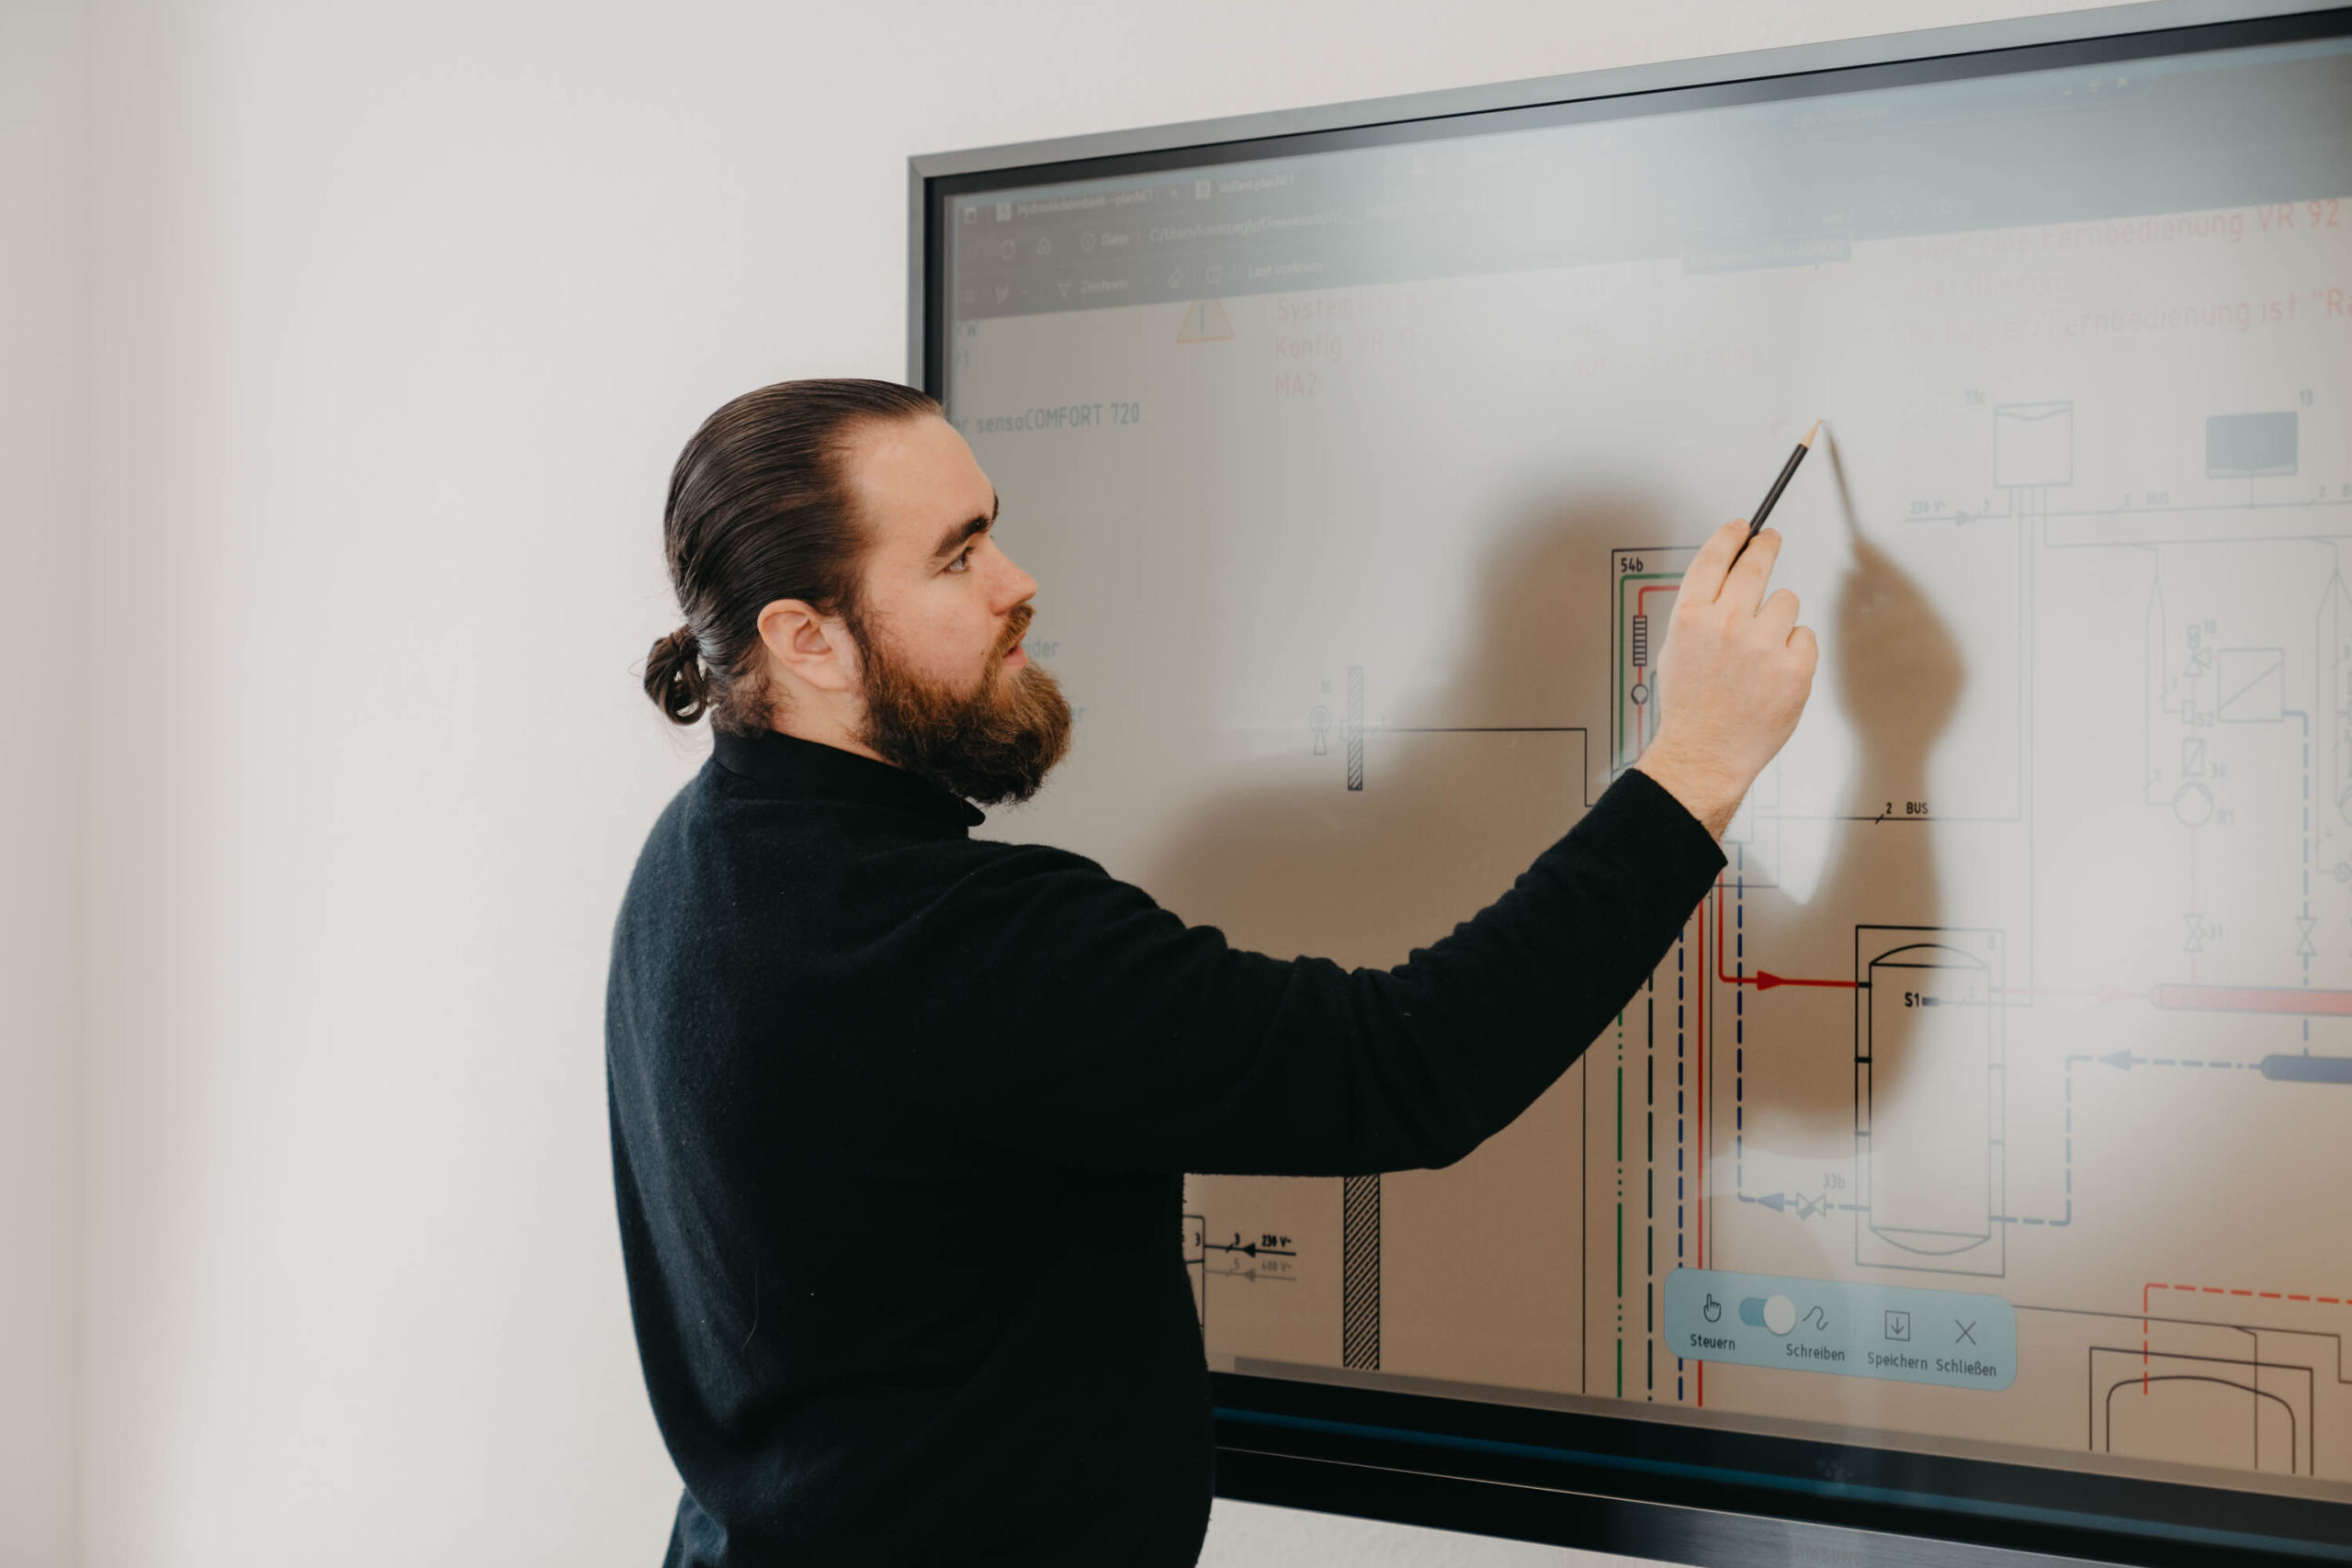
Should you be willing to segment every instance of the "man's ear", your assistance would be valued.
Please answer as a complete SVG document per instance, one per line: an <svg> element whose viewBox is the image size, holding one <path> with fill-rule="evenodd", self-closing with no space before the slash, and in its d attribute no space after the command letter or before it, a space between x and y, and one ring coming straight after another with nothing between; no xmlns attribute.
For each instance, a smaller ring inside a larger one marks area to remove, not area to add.
<svg viewBox="0 0 2352 1568"><path fill-rule="evenodd" d="M755 625L770 660L815 690L833 693L856 691L859 679L858 655L843 622L838 617L819 615L805 600L781 599L764 605Z"/></svg>

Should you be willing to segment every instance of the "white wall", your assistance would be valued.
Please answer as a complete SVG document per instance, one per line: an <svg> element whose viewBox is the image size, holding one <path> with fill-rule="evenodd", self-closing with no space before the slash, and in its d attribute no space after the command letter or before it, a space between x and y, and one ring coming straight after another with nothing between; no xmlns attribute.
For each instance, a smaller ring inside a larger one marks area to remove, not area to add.
<svg viewBox="0 0 2352 1568"><path fill-rule="evenodd" d="M78 1079L83 769L94 645L84 612L86 335L88 38L79 0L0 6L0 1566L66 1562L73 1553L81 1104Z"/></svg>
<svg viewBox="0 0 2352 1568"><path fill-rule="evenodd" d="M638 1382L611 1211L601 1066L601 1000L608 927L640 835L698 757L637 693L632 667L676 616L661 573L658 520L668 463L701 415L734 392L790 375L901 373L904 158L922 152L2062 8L2016 0L1690 0L1667 6L1377 0L817 5L98 0L96 14L93 580L76 631L90 711L87 1257L80 1525L92 1565L654 1562L675 1492ZM1295 1561L1301 1531L1362 1561L1517 1564L1566 1555L1236 1508L1219 1512L1214 1562Z"/></svg>

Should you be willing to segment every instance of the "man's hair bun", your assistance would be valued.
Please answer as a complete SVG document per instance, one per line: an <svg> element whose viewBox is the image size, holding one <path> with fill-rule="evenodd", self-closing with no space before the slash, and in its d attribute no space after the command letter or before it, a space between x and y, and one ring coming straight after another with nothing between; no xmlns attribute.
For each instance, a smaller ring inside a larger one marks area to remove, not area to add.
<svg viewBox="0 0 2352 1568"><path fill-rule="evenodd" d="M692 725L709 708L709 682L702 662L698 639L690 626L683 626L652 643L644 673L644 690L673 724Z"/></svg>
<svg viewBox="0 0 2352 1568"><path fill-rule="evenodd" d="M716 411L691 437L673 468L664 517L664 547L671 581L688 626L656 642L647 665L644 688L667 716L684 725L707 713L716 729L755 736L775 728L789 698L773 688L757 623L766 605L781 600L800 600L820 615L841 615L857 636L861 576L871 540L856 513L847 469L852 439L862 425L920 417L943 417L940 404L918 389L876 379L820 378L781 382L738 397Z"/></svg>

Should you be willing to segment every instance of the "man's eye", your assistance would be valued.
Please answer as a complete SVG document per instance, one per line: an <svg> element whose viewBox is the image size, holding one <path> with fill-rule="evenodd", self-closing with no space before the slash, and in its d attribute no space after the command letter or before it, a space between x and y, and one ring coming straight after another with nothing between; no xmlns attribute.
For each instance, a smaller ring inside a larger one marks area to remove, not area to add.
<svg viewBox="0 0 2352 1568"><path fill-rule="evenodd" d="M945 570L951 571L964 570L967 566L975 546L967 544L950 562Z"/></svg>

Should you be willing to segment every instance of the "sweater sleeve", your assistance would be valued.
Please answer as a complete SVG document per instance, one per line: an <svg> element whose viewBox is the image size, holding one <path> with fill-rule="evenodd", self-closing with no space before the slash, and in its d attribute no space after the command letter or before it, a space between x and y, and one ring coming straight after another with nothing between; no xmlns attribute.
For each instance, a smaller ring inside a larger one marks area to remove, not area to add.
<svg viewBox="0 0 2352 1568"><path fill-rule="evenodd" d="M1450 1165L1510 1123L1565 1071L1640 987L1725 863L1712 836L1676 799L1645 774L1630 769L1494 903L1394 969L1345 969L1325 958L1282 959L1233 948L1216 927L1191 926L1091 860L1046 847L1002 846L956 884L925 919L956 935L958 974L976 976L969 993L933 1003L934 1084L953 1096L956 1119L983 1147L1102 1168L1214 1174L1346 1175Z"/></svg>

